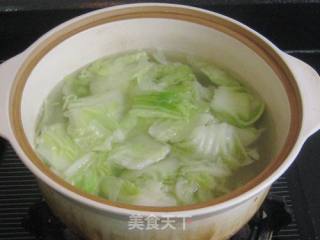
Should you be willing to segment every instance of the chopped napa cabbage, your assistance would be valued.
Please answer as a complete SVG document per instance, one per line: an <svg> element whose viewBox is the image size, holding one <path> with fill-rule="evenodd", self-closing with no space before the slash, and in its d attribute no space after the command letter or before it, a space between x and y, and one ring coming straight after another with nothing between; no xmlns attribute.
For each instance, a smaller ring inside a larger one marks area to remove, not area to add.
<svg viewBox="0 0 320 240"><path fill-rule="evenodd" d="M222 162L227 165L230 169L234 169L242 166L250 164L252 160L248 155L245 148L241 142L237 133L235 127L226 123L215 123L207 125L202 125L195 127L192 131L190 136L188 140L181 144L181 146L187 148L188 151L192 150L194 154L204 158L212 159L214 161Z"/></svg>
<svg viewBox="0 0 320 240"><path fill-rule="evenodd" d="M77 187L82 190L89 193L95 194L99 194L101 181L107 176L115 176L120 175L122 169L117 165L107 160L107 155L104 153L91 153L84 156L78 160L73 163L64 173L64 175L69 182Z"/></svg>
<svg viewBox="0 0 320 240"><path fill-rule="evenodd" d="M128 169L142 169L165 158L170 151L170 146L166 144L161 143L153 139L147 135L141 134L126 141L114 147L110 153L109 160L124 167Z"/></svg>
<svg viewBox="0 0 320 240"><path fill-rule="evenodd" d="M190 204L212 198L217 194L217 190L215 189L217 184L214 177L208 173L202 172L195 172L183 177L179 177L176 183L175 189L178 200L183 204Z"/></svg>
<svg viewBox="0 0 320 240"><path fill-rule="evenodd" d="M87 167L91 162L92 156L93 158L93 153L91 152L87 154L86 154L80 158L74 161L64 172L64 176L68 178L73 176L80 170Z"/></svg>
<svg viewBox="0 0 320 240"><path fill-rule="evenodd" d="M90 82L96 79L98 77L93 73L92 73L87 69L83 69L83 70L71 74L66 77L62 91L64 95L65 96L69 96L84 97L90 95L90 90L89 86Z"/></svg>
<svg viewBox="0 0 320 240"><path fill-rule="evenodd" d="M126 170L121 174L121 178L131 182L138 186L139 190L139 194L136 199L131 199L130 203L140 205L146 205L155 206L155 204L160 204L160 201L164 202L160 205L169 206L172 204L175 205L176 201L174 198L173 193L177 172L181 164L177 159L172 157L173 156L169 156L161 161L154 164L148 166L140 170ZM150 194L151 191L154 194Z"/></svg>
<svg viewBox="0 0 320 240"><path fill-rule="evenodd" d="M131 53L100 59L67 76L46 99L36 129L35 148L41 158L59 175L71 184L85 192L103 197L112 201L145 206L168 206L183 205L203 202L230 192L237 185L232 182L235 171L241 171L242 167L259 160L259 138L262 132L256 123L264 111L264 104L233 76L221 69L205 61L194 58L186 64L180 56L174 59L160 52L135 51Z"/></svg>
<svg viewBox="0 0 320 240"><path fill-rule="evenodd" d="M114 58L100 60L95 62L89 67L89 71L93 72L99 76L99 77L94 80L90 82L90 91L94 94L100 94L110 90L120 90L125 91L130 85L130 83L140 75L140 72L146 71L151 63L149 61L149 56L144 52L137 52L133 53Z"/></svg>
<svg viewBox="0 0 320 240"><path fill-rule="evenodd" d="M254 160L259 160L260 156L259 152L258 152L257 148L248 148L247 151L249 157Z"/></svg>
<svg viewBox="0 0 320 240"><path fill-rule="evenodd" d="M137 78L139 89L146 91L160 91L165 89L170 86L178 84L182 82L188 81L192 81L196 78L189 66L178 63L172 63L168 64L154 64L150 65L146 71L142 72Z"/></svg>
<svg viewBox="0 0 320 240"><path fill-rule="evenodd" d="M211 82L218 86L240 86L240 83L233 77L225 71L218 67L202 60L201 59L193 58L189 58L189 62L199 71L203 73Z"/></svg>
<svg viewBox="0 0 320 240"><path fill-rule="evenodd" d="M138 51L127 54L123 54L119 56L114 56L106 58L100 59L96 61L89 65L87 69L91 72L101 76L107 76L110 74L118 73L126 69L125 68L125 67L130 66L136 66L137 63L145 63L149 61L149 55L144 51Z"/></svg>
<svg viewBox="0 0 320 240"><path fill-rule="evenodd" d="M81 154L81 150L78 146L73 140L67 133L65 125L61 123L56 124L42 128L40 133L36 141L36 149L38 153L44 161L58 171L62 171L71 165Z"/></svg>
<svg viewBox="0 0 320 240"><path fill-rule="evenodd" d="M203 201L203 200L212 198L214 197L214 193L213 191L216 184L213 177L208 174L199 173L195 174L191 174L187 177L186 178L182 178L182 177L177 180L176 187L176 192L178 200L182 202L184 204L188 204L195 203L199 201Z"/></svg>
<svg viewBox="0 0 320 240"><path fill-rule="evenodd" d="M232 77L224 71L217 67L208 65L206 66L201 67L201 71L215 84L219 86L239 86L240 84Z"/></svg>
<svg viewBox="0 0 320 240"><path fill-rule="evenodd" d="M203 113L199 114L196 114L188 120L184 120L166 119L166 118L155 120L147 132L154 138L161 142L167 142L176 143L181 141L188 137L190 133L190 129L192 129L198 125L207 125L205 124L216 122L213 116L209 113Z"/></svg>
<svg viewBox="0 0 320 240"><path fill-rule="evenodd" d="M195 98L199 101L210 101L211 97L212 98L214 90L214 88L213 86L209 87L205 87L200 83L196 81L191 83L193 83L193 85Z"/></svg>
<svg viewBox="0 0 320 240"><path fill-rule="evenodd" d="M169 62L169 61L166 57L162 51L158 50L156 50L156 51L152 53L152 56L157 63L164 64L168 64Z"/></svg>
<svg viewBox="0 0 320 240"><path fill-rule="evenodd" d="M149 92L144 94L140 94L134 97L132 107L131 113L135 115L141 117L150 118L160 118L183 119L188 119L195 107L192 100L192 93L190 88L183 85L179 85L173 88L159 92Z"/></svg>
<svg viewBox="0 0 320 240"><path fill-rule="evenodd" d="M127 88L130 82L130 80L134 79L134 74L142 70L148 65L148 61L149 57L145 52L136 52L119 57L98 60L91 64L86 68L71 74L65 78L63 89L63 94L66 96L73 96L82 97L87 96L91 94L100 94L113 89L120 89Z"/></svg>
<svg viewBox="0 0 320 240"><path fill-rule="evenodd" d="M249 146L254 143L255 143L262 133L262 130L260 129L255 128L251 127L247 127L249 128L236 128L236 131L238 136L240 140L244 146Z"/></svg>
<svg viewBox="0 0 320 240"><path fill-rule="evenodd" d="M140 123L143 121L139 121L139 125L138 122L137 117L129 114L125 116L117 123L116 128L112 133L106 135L101 143L97 145L93 148L93 150L98 151L108 151L112 149L112 145L115 144L120 143L124 141L130 136L135 136L136 132L140 133L141 127L141 125L147 129L146 123L142 124Z"/></svg>
<svg viewBox="0 0 320 240"><path fill-rule="evenodd" d="M209 159L194 160L187 159L189 160L182 163L179 173L185 176L188 176L189 174L200 173L204 173L216 178L225 177L230 176L232 173L231 169L227 166L216 161Z"/></svg>
<svg viewBox="0 0 320 240"><path fill-rule="evenodd" d="M196 116L196 118L194 120L194 126L203 126L201 125L206 126L212 124L218 123L218 121L211 113L205 112L203 113L202 113ZM193 129L188 129L191 130Z"/></svg>
<svg viewBox="0 0 320 240"><path fill-rule="evenodd" d="M175 190L178 201L179 201L184 204L189 204L194 203L196 202L195 197L196 192L199 190L199 187L197 183L184 178L179 178L176 183Z"/></svg>
<svg viewBox="0 0 320 240"><path fill-rule="evenodd" d="M151 136L161 142L178 142L184 139L187 134L189 129L187 129L190 124L189 121L182 120L164 119L159 119L154 122L150 127L148 131Z"/></svg>
<svg viewBox="0 0 320 240"><path fill-rule="evenodd" d="M132 202L132 204L138 205L149 206L173 206L177 205L177 202L174 196L168 192L167 193L166 187L164 184L158 181L148 180L150 181L146 181L140 189L140 193L137 196Z"/></svg>
<svg viewBox="0 0 320 240"><path fill-rule="evenodd" d="M52 91L44 102L42 109L36 128L36 133L38 134L41 129L47 126L52 125L58 123L64 123L66 120L64 116L63 107L63 95L61 91L62 91L62 85L61 83L56 87L55 87L53 91Z"/></svg>
<svg viewBox="0 0 320 240"><path fill-rule="evenodd" d="M204 160L198 161L189 161L185 162L179 170L178 175L178 179L176 183L176 192L178 200L183 204L189 204L194 203L222 195L228 191L228 187L223 180L231 175L231 169L226 166L214 161Z"/></svg>
<svg viewBox="0 0 320 240"><path fill-rule="evenodd" d="M168 157L161 161L148 166L142 169L138 170L127 170L123 172L121 176L125 179L132 181L134 181L140 178L144 180L148 179L160 181L170 179L175 177L177 173L177 171L181 164L180 163L177 159L172 157L173 156L168 156Z"/></svg>
<svg viewBox="0 0 320 240"><path fill-rule="evenodd" d="M215 90L213 98L211 102L211 107L217 117L222 120L239 127L246 127L251 125L257 121L261 116L264 110L264 105L262 101L255 97L242 87L220 87Z"/></svg>
<svg viewBox="0 0 320 240"><path fill-rule="evenodd" d="M104 177L100 185L100 195L104 196L112 201L127 202L132 202L139 193L140 189L135 184L131 182L118 177L112 176L108 176Z"/></svg>
<svg viewBox="0 0 320 240"><path fill-rule="evenodd" d="M124 100L123 95L118 92L114 91L99 95L95 95L77 99L69 102L66 108L65 115L69 119L68 131L69 135L73 137L74 141L80 146L85 149L89 149L93 147L99 147L100 144L110 141L114 131L119 127L119 120L122 115L124 106Z"/></svg>

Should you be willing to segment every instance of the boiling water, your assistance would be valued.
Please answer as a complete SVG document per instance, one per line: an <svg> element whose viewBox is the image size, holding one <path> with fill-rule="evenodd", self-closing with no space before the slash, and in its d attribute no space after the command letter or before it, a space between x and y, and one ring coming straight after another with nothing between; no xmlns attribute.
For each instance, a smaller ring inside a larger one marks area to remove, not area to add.
<svg viewBox="0 0 320 240"><path fill-rule="evenodd" d="M271 118L268 113L268 109L265 110L261 118L252 125L255 127L262 130L259 139L249 147L257 149L260 157L248 165L238 167L231 172L233 174L223 179L224 190L220 190L212 194L205 197L197 197L189 201L175 200L179 194L177 188L177 184L173 186L167 186L166 183L162 185L159 191L164 191L170 195L167 199L165 196L154 201L140 200L131 200L136 198L135 197L112 199L109 189L106 193L101 193L102 190L98 190L94 187L82 187L77 181L80 179L67 177L65 171L70 172L70 164L67 164L66 169L56 169L47 155L48 151L55 151L56 146L42 151L39 146L44 142L40 137L44 138L41 134L49 127L56 124L61 123L68 125L69 120L66 112L68 101L72 102L78 98L85 97L91 93L85 93L84 96L66 96L64 92L65 85L68 80L63 80L54 88L46 100L43 109L39 115L39 119L36 131L36 144L40 157L59 175L71 183L85 191L116 201L125 202L140 205L167 206L193 203L208 200L212 198L220 196L244 184L259 174L270 161L274 154L272 150L273 126ZM195 75L199 83L205 87L213 86L207 75L200 71L198 66L194 65L193 62L197 62L197 58L189 56L185 54L173 52L160 52L153 50L147 50L151 62L158 62L158 64L166 64L176 62L184 64L190 67ZM227 70L215 63L209 63L215 66L217 66L231 76L239 81L248 91L257 96L253 89L231 71ZM122 173L126 176L128 171L132 171L136 174L143 170L134 167L128 168L131 170L126 169L126 165L121 165L120 173L115 174L112 179L117 179L122 182ZM136 182L138 191L143 192L148 190L144 183ZM122 54L106 57L104 60L126 55L129 53L122 53ZM90 64L74 72L71 76L79 74L82 70L87 68ZM121 141L113 143L117 147L121 146ZM82 176L81 184L89 184L84 182L86 178ZM165 179L165 181L174 181L171 179ZM158 192L153 193L150 194L163 194ZM192 181L186 176L187 181ZM216 85L211 91L215 91ZM107 159L109 154L105 154ZM90 170L90 165L86 167ZM180 178L178 174L175 178ZM167 171L166 168L161 171ZM162 187L166 185L165 190ZM79 168L84 166L77 166Z"/></svg>

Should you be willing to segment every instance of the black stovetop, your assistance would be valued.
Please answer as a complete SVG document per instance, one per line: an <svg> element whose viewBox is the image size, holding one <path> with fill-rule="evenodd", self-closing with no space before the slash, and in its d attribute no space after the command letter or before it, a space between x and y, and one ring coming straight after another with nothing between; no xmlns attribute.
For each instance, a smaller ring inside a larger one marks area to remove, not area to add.
<svg viewBox="0 0 320 240"><path fill-rule="evenodd" d="M193 0L181 1L165 1L170 2L189 4L218 12L239 20L266 36L280 48L308 63L320 73L320 1L278 0L255 1L243 0ZM32 0L0 0L0 60L5 60L21 52L40 36L51 28L68 19L99 7L134 1L74 0L44 0L40 1ZM292 222L273 237L273 239L308 240L320 239L320 131L307 141L295 162L285 174L272 187L272 195L280 196L285 200L293 215ZM23 225L24 220L31 206L38 206L41 199L34 177L21 163L8 142L0 139L0 240L28 239L33 240L37 238L28 232Z"/></svg>

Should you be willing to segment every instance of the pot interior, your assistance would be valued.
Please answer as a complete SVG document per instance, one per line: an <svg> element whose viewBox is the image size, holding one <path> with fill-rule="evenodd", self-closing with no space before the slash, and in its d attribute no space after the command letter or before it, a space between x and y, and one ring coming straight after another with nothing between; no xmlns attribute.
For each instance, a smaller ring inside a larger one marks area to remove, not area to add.
<svg viewBox="0 0 320 240"><path fill-rule="evenodd" d="M294 91L293 87L282 78L281 67L276 67L279 61L271 57L266 50L269 46L265 48L260 46L261 42L266 45L260 38L251 33L249 38L243 27L234 27L236 24L223 20L216 16L211 20L205 20L205 13L196 13L204 16L204 19L180 16L167 14L144 17L140 15L114 20L100 20L93 24L85 24L85 21L90 22L90 16L81 23L72 24L81 26L78 31L64 30L54 34L62 36L60 41L51 36L42 43L44 49L33 54L25 64L25 69L29 68L29 73L26 77L21 99L21 122L26 139L32 148L34 145L35 129L38 116L43 102L53 88L67 75L98 58L117 53L140 49L157 49L172 52L179 52L203 57L230 71L256 92L266 104L266 113L262 120L266 130L261 141L264 149L261 154L262 160L252 168L257 168L256 174L277 156L286 143L290 128L292 124L292 107L290 102L289 91ZM32 67L32 58L37 59ZM250 168L248 172L252 172Z"/></svg>

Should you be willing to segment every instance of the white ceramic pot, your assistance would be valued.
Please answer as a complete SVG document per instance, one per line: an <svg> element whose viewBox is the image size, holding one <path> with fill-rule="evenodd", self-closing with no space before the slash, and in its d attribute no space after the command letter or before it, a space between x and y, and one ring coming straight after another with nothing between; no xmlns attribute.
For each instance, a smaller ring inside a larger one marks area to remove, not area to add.
<svg viewBox="0 0 320 240"><path fill-rule="evenodd" d="M318 74L306 64L284 53L255 31L234 20L212 12L186 6L163 4L134 4L103 9L86 14L66 22L50 31L19 55L3 63L0 67L0 101L1 105L0 126L0 134L9 140L24 163L36 176L43 194L55 213L68 225L88 239L142 239L146 240L175 239L201 240L214 239L227 239L239 229L252 217L263 201L271 185L293 162L305 140L320 127L320 80ZM81 192L55 175L39 160L34 151L33 142L36 119L43 101L51 90L65 75L102 56L139 48L153 48L199 55L212 60L232 71L246 81L266 102L268 115L273 122L274 136L268 140L274 147L265 155L269 162L262 171L245 185L226 195L205 203L179 207L140 207L112 202ZM134 214L145 217L151 215L161 218L157 223L164 224L169 216L175 229L170 228L147 230L129 229L129 225L135 219Z"/></svg>

